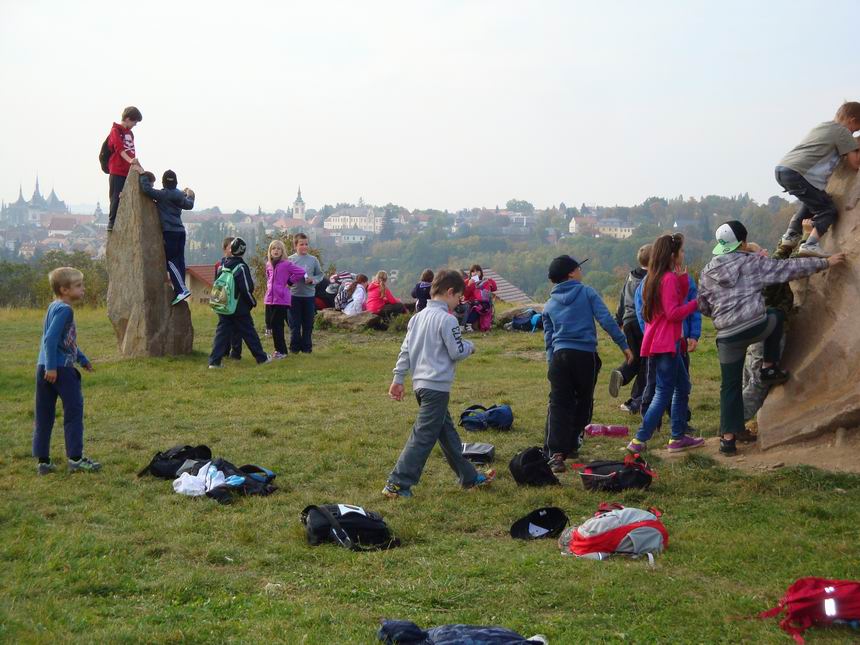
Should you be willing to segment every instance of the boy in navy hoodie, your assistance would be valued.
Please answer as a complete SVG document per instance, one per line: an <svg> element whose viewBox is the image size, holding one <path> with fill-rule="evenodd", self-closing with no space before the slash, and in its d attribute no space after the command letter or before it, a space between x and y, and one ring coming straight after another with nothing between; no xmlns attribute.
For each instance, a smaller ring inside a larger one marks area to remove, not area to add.
<svg viewBox="0 0 860 645"><path fill-rule="evenodd" d="M565 254L554 259L549 266L548 277L555 285L542 315L547 356L550 390L544 449L553 472L565 472L564 460L568 457L576 457L581 446L585 426L591 422L594 390L601 364L597 351L596 319L623 352L628 364L633 361L634 357L625 337L597 292L581 282L582 276L581 263Z"/></svg>

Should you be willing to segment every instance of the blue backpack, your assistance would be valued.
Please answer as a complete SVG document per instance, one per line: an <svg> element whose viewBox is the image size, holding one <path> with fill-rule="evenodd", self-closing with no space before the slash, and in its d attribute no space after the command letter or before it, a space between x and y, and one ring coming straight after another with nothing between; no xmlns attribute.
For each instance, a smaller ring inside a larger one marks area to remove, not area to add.
<svg viewBox="0 0 860 645"><path fill-rule="evenodd" d="M488 428L493 428L503 430L510 430L514 420L512 409L509 405L504 404L502 405L494 405L489 408L479 405L474 405L470 406L463 411L460 416L460 425L466 430L471 431L484 430Z"/></svg>

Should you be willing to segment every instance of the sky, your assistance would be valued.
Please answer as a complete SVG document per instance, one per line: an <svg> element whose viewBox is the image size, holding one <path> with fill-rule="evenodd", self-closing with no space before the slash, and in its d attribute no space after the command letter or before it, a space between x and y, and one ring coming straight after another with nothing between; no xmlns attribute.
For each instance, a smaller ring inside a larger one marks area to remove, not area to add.
<svg viewBox="0 0 860 645"><path fill-rule="evenodd" d="M857 0L818 2L769 1L461 1L235 2L184 0L135 2L0 0L0 199L13 201L21 184L29 199L37 172L45 194L53 187L68 204L106 203L109 182L96 161L101 143L125 106L137 105L145 118L134 130L140 162L159 177L169 167L197 193L197 207L219 206L224 211L287 208L300 184L308 209L341 202L394 203L414 208L494 207L516 197L543 207L559 204L633 205L651 197L748 194L761 202L780 191L773 178L774 164L817 123L831 119L843 100L858 100Z"/></svg>

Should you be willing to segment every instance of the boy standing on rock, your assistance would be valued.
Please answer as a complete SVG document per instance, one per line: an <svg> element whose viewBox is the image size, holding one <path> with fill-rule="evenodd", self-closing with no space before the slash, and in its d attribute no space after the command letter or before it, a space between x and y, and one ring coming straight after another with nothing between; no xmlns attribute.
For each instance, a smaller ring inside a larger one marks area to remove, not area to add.
<svg viewBox="0 0 860 645"><path fill-rule="evenodd" d="M136 165L139 171L144 172L135 153L134 137L132 130L142 119L142 114L138 108L131 106L123 110L121 122L113 124L108 139L108 148L111 154L108 161L109 181L109 196L110 200L109 219L107 230L112 232L119 205L120 196L131 166Z"/></svg>

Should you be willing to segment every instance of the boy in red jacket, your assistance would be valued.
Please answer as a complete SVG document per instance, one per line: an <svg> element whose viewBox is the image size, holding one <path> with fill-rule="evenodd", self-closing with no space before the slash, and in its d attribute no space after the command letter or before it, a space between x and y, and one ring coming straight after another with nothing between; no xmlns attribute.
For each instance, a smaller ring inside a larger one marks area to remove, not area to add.
<svg viewBox="0 0 860 645"><path fill-rule="evenodd" d="M123 110L121 122L113 124L108 139L108 147L111 153L108 161L109 179L109 195L110 199L109 222L107 228L109 232L113 230L114 224L118 209L120 196L130 169L134 165L142 174L143 170L135 152L134 137L132 130L142 119L142 115L138 108L131 106Z"/></svg>

